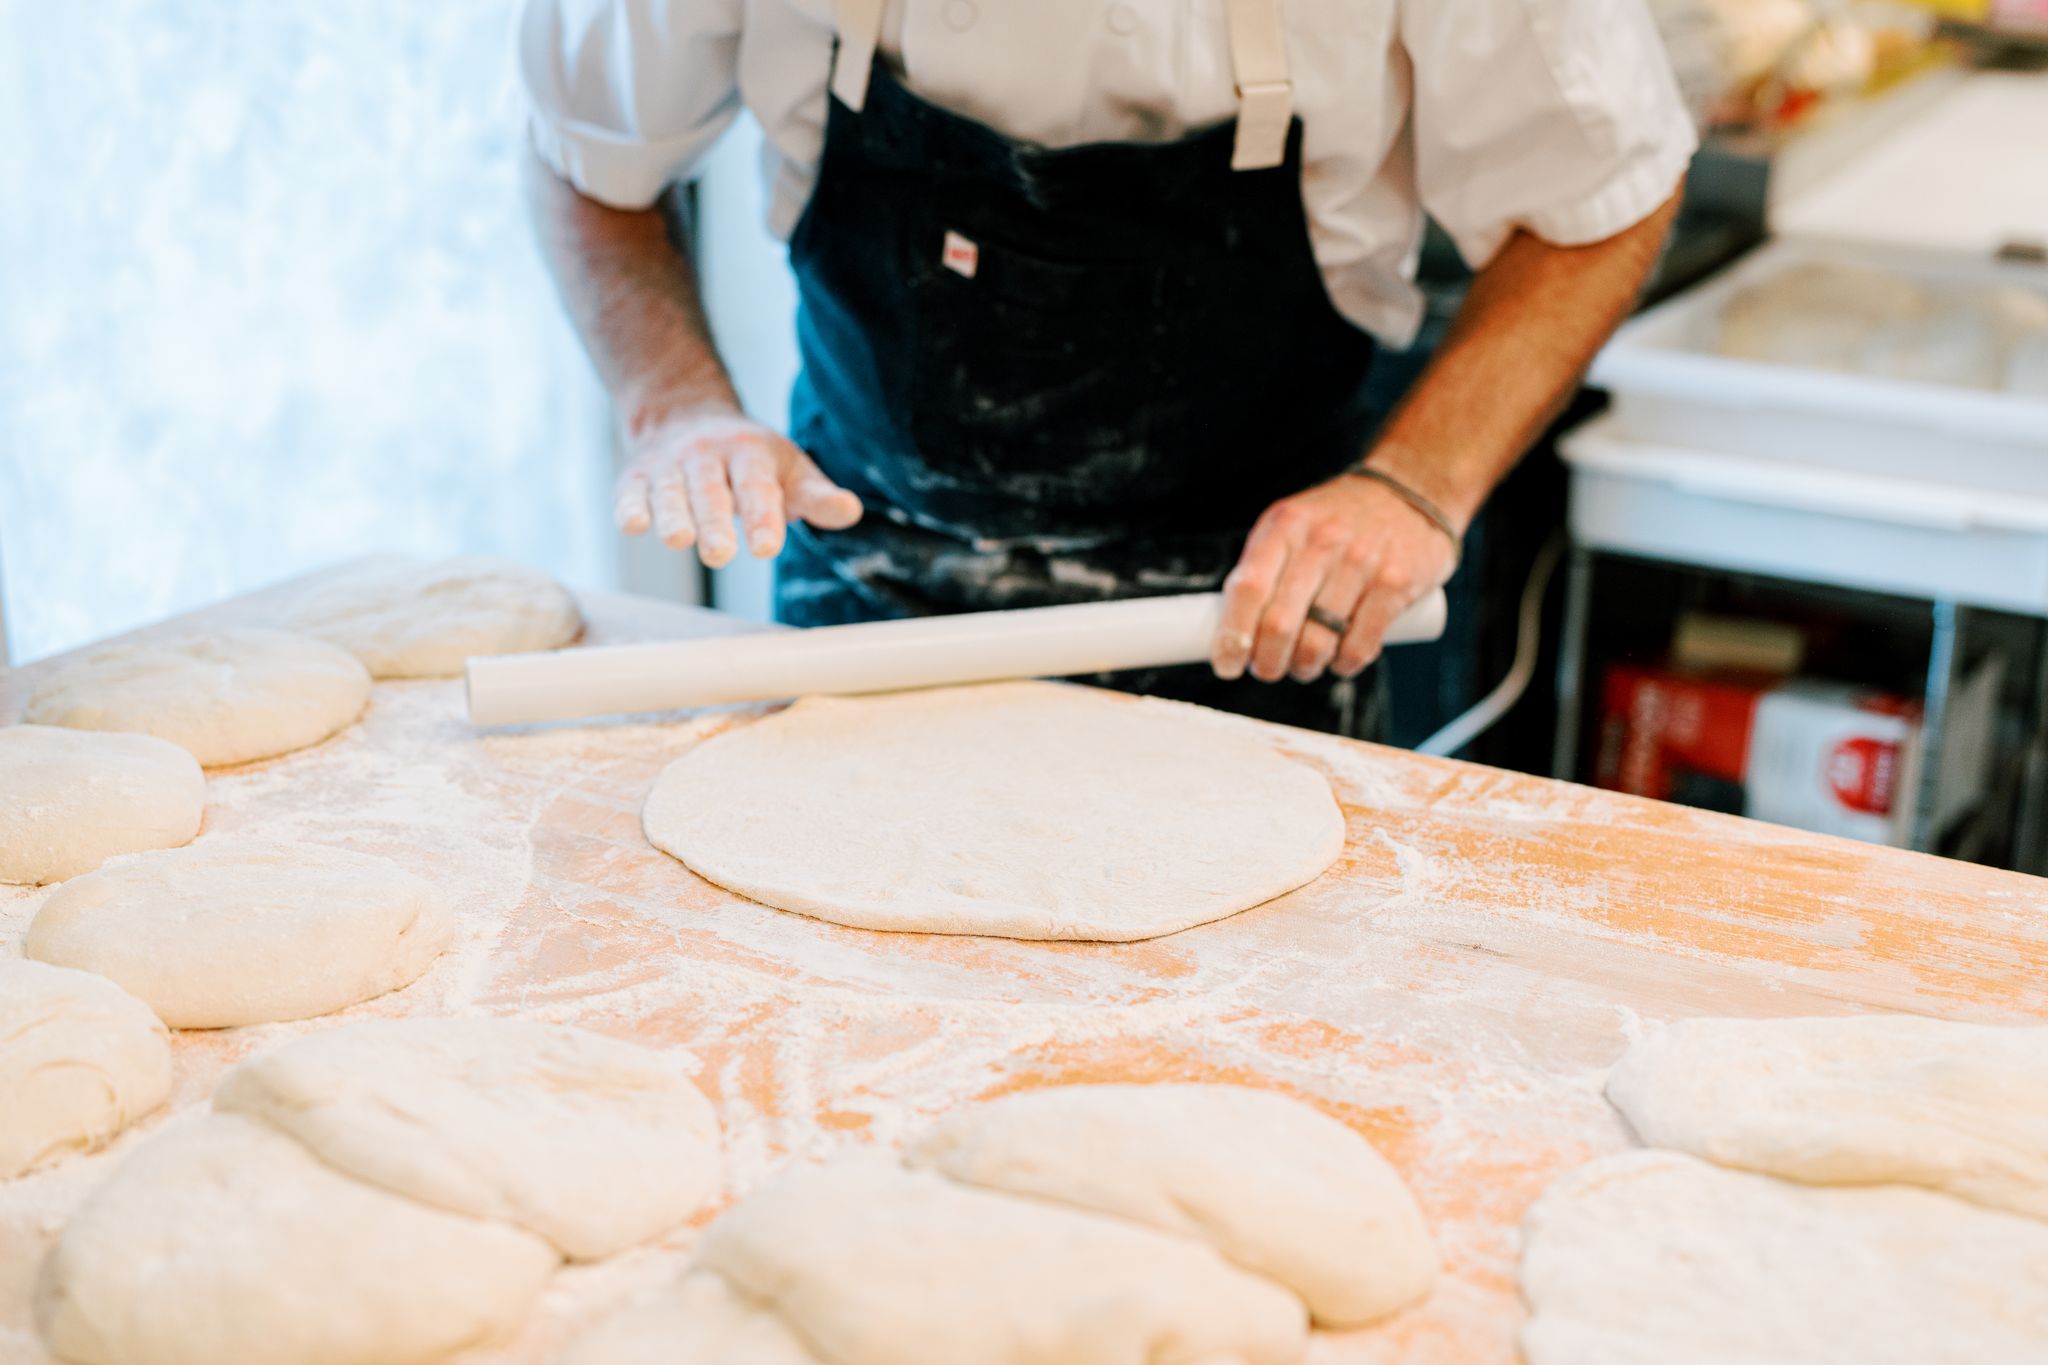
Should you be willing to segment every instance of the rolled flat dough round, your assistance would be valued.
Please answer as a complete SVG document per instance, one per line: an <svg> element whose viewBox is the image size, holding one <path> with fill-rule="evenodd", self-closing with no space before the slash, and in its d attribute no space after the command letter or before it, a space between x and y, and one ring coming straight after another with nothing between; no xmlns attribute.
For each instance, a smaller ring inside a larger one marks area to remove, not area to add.
<svg viewBox="0 0 2048 1365"><path fill-rule="evenodd" d="M662 772L646 802L642 820L649 840L711 881L766 904L859 928L1123 942L1171 933L1237 913L1303 885L1328 868L1343 849L1344 819L1322 775L1281 755L1260 735L1196 710L1051 684L1015 683L848 699L811 699L701 743Z"/></svg>
<svg viewBox="0 0 2048 1365"><path fill-rule="evenodd" d="M1604 1159L1563 1176L1535 1204L1523 1226L1522 1288L1533 1313L1521 1340L1530 1365L1842 1365L1978 1365L2048 1359L2048 1226L1908 1186L1817 1188L1719 1168L1678 1153L1635 1151Z"/></svg>
<svg viewBox="0 0 2048 1365"><path fill-rule="evenodd" d="M352 651L378 679L457 676L471 656L552 649L572 641L583 625L574 598L550 577L512 562L482 557L450 558L384 557L309 589L287 612L290 625Z"/></svg>
<svg viewBox="0 0 2048 1365"><path fill-rule="evenodd" d="M185 845L199 832L205 803L205 780L196 759L182 747L147 735L103 733L37 725L0 726L0 882L36 884L58 881L89 871L114 855Z"/></svg>
<svg viewBox="0 0 2048 1365"><path fill-rule="evenodd" d="M0 959L0 1097L0 1180L10 1179L66 1155L95 1149L165 1102L171 1086L171 1059L165 1026L140 1002L104 977L21 959Z"/></svg>
<svg viewBox="0 0 2048 1365"><path fill-rule="evenodd" d="M957 1365L966 1361L1056 1362L1060 1365L1150 1365L1154 1362L1231 1362L1235 1365L1284 1365L1299 1358L1307 1344L1306 1316L1298 1300L1278 1286L1232 1267L1200 1242L1156 1232L1126 1220L963 1186L929 1172L907 1170L886 1155L863 1153L826 1166L785 1174L716 1220L701 1245L699 1267L721 1274L739 1293L773 1311L821 1356L837 1365Z"/></svg>
<svg viewBox="0 0 2048 1365"><path fill-rule="evenodd" d="M550 1365L823 1365L777 1317L739 1297L719 1275L697 1272L598 1321L572 1340Z"/></svg>
<svg viewBox="0 0 2048 1365"><path fill-rule="evenodd" d="M1096 1210L1208 1243L1229 1261L1295 1291L1320 1323L1341 1329L1370 1322L1427 1295L1438 1268L1436 1252L1416 1203L1393 1169L1356 1132L1304 1104L1270 1092L1220 1085L1097 1085L1064 1087L1009 1096L953 1114L908 1147L905 1161L964 1183Z"/></svg>
<svg viewBox="0 0 2048 1365"><path fill-rule="evenodd" d="M516 1224L550 1241L572 1259L597 1259L659 1236L688 1220L718 1181L719 1137L716 1118L690 1078L696 1063L687 1054L655 1051L577 1029L520 1020L482 1018L365 1021L295 1041L236 1066L217 1088L214 1109L263 1119L342 1172L437 1208Z"/></svg>
<svg viewBox="0 0 2048 1365"><path fill-rule="evenodd" d="M37 1302L37 1321L55 1353L74 1365L196 1365L270 1361L307 1365L429 1365L520 1326L558 1261L548 1244L516 1228L430 1209L336 1173L284 1136L250 1119L209 1116L170 1128L137 1148L70 1218L44 1269Z"/></svg>
<svg viewBox="0 0 2048 1365"><path fill-rule="evenodd" d="M142 999L172 1028L211 1028L304 1018L328 1013L405 985L422 974L453 938L453 919L436 888L385 860L348 851L285 841L238 839L205 842L186 849L142 854L68 882L49 896L27 929L25 956L105 975Z"/></svg>
<svg viewBox="0 0 2048 1365"><path fill-rule="evenodd" d="M371 682L361 665L346 652L307 636L260 629L226 629L210 633L106 646L64 667L31 695L24 715L28 722L81 729L148 733L186 748L205 766L225 766L274 756L316 744L359 718L367 704Z"/></svg>
<svg viewBox="0 0 2048 1365"><path fill-rule="evenodd" d="M1632 1046L1609 1076L1606 1092L1646 1143L1696 1154L1717 1163L1815 1183L1912 1183L1939 1189L1980 1203L2048 1218L2048 1027L1985 1027L1910 1016L1857 1016L1844 1018L1694 1019L1673 1024Z"/></svg>

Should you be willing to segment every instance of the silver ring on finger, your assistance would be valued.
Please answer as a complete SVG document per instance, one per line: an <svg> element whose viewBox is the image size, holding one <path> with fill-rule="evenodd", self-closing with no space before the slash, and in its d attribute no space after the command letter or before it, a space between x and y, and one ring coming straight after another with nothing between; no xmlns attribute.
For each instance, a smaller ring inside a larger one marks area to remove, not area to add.
<svg viewBox="0 0 2048 1365"><path fill-rule="evenodd" d="M1317 604L1311 604L1307 611L1307 620L1329 631L1341 639L1349 628L1349 621L1343 616Z"/></svg>

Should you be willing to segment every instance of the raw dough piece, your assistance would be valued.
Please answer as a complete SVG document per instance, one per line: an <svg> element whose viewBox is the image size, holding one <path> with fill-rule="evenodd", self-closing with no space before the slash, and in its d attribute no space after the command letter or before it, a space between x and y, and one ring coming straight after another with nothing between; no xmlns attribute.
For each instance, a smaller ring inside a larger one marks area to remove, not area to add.
<svg viewBox="0 0 2048 1365"><path fill-rule="evenodd" d="M2048 399L2048 333L2024 339L2013 346L2008 362L2005 377L2005 390L2021 396Z"/></svg>
<svg viewBox="0 0 2048 1365"><path fill-rule="evenodd" d="M0 959L0 1120L0 1179L10 1179L64 1155L95 1149L164 1102L172 1084L167 1030L146 1006L103 977L31 961Z"/></svg>
<svg viewBox="0 0 2048 1365"><path fill-rule="evenodd" d="M961 1111L910 1144L905 1160L958 1181L1117 1215L1208 1243L1234 1264L1278 1282L1301 1297L1318 1323L1334 1327L1360 1326L1419 1299L1429 1291L1439 1265L1429 1232L1411 1195L1392 1168L1353 1130L1300 1102L1273 1093L1222 1085L1090 1085L1017 1094Z"/></svg>
<svg viewBox="0 0 2048 1365"><path fill-rule="evenodd" d="M436 1207L515 1224L547 1239L572 1259L597 1259L658 1236L687 1221L718 1181L720 1137L715 1116L690 1079L695 1062L685 1053L659 1052L573 1028L511 1018L370 1020L295 1041L236 1066L217 1088L214 1109L264 1119L343 1173Z"/></svg>
<svg viewBox="0 0 2048 1365"><path fill-rule="evenodd" d="M37 725L0 726L0 882L41 884L79 875L120 854L185 845L199 832L205 803L205 781L198 763L183 747L146 735L101 733Z"/></svg>
<svg viewBox="0 0 2048 1365"><path fill-rule="evenodd" d="M1914 1182L1982 1203L2048 1218L2048 1027L2012 1028L1963 1024L1911 1016L1770 1019L1691 1019L1671 1025L1632 1046L1607 1079L1607 1093L1647 1144L1690 1152L1718 1163L1815 1183Z"/></svg>
<svg viewBox="0 0 2048 1365"><path fill-rule="evenodd" d="M453 919L436 888L385 860L348 851L285 841L238 839L205 842L186 849L141 854L69 882L50 895L28 927L25 956L106 975L143 1000L172 1028L222 1027L314 1017L396 989L419 977L453 939Z"/></svg>
<svg viewBox="0 0 2048 1365"><path fill-rule="evenodd" d="M1914 281L1880 271L1821 263L1811 263L1787 268L1732 295L1721 311L1718 348L1725 356L1846 373L1856 372L1862 366L1865 349L1879 329L1917 323L1932 311L1933 301Z"/></svg>
<svg viewBox="0 0 2048 1365"><path fill-rule="evenodd" d="M721 1217L703 1239L699 1265L723 1275L737 1291L775 1311L819 1356L838 1365L1286 1365L1306 1350L1307 1326L1301 1304L1279 1286L1231 1267L1202 1243L1152 1231L1121 1219L962 1186L930 1172L907 1171L885 1155L863 1154L783 1176Z"/></svg>
<svg viewBox="0 0 2048 1365"><path fill-rule="evenodd" d="M1992 317L1982 306L1973 304L1948 308L1926 319L1882 328L1873 333L1863 347L1860 367L1863 373L1904 381L1976 389L1998 389L2003 383L2004 358Z"/></svg>
<svg viewBox="0 0 2048 1365"><path fill-rule="evenodd" d="M1530 1365L1959 1365L2048 1360L2048 1226L1911 1187L1816 1188L1725 1170L1673 1152L1628 1152L1575 1170L1552 1185L1525 1220L1521 1283L1533 1313L1521 1340Z"/></svg>
<svg viewBox="0 0 2048 1365"><path fill-rule="evenodd" d="M37 1320L55 1353L76 1365L221 1365L287 1361L294 1365L426 1365L517 1328L558 1262L546 1243L516 1228L436 1211L340 1175L264 1125L236 1117L210 1116L171 1128L136 1149L69 1220L45 1267L38 1295Z"/></svg>
<svg viewBox="0 0 2048 1365"><path fill-rule="evenodd" d="M470 656L553 649L572 641L583 625L573 597L550 577L512 562L482 557L442 559L386 556L311 589L288 610L291 625L354 652L378 679L457 676Z"/></svg>
<svg viewBox="0 0 2048 1365"><path fill-rule="evenodd" d="M1246 910L1318 877L1342 852L1344 819L1322 775L1277 753L1270 740L1194 709L1044 683L1014 683L847 699L813 699L698 744L661 773L642 814L648 839L706 878L755 900L857 928L1126 942L1171 933Z"/></svg>
<svg viewBox="0 0 2048 1365"><path fill-rule="evenodd" d="M183 746L205 766L225 766L275 756L318 743L358 719L367 705L371 682L361 665L344 651L311 637L270 630L230 629L215 632L105 646L62 668L29 698L25 720L77 729L143 732Z"/></svg>
<svg viewBox="0 0 2048 1365"><path fill-rule="evenodd" d="M776 1316L746 1302L720 1276L701 1272L688 1275L676 1283L601 1320L581 1333L554 1360L552 1365L822 1365Z"/></svg>

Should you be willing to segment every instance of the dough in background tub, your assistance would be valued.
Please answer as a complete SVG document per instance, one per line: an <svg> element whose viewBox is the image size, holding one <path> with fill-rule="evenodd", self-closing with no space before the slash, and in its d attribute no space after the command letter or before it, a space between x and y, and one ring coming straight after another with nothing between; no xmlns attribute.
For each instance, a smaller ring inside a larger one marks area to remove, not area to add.
<svg viewBox="0 0 2048 1365"><path fill-rule="evenodd" d="M271 630L236 628L107 645L64 665L29 697L24 718L31 723L91 730L140 732L181 745L206 767L226 766L275 756L317 744L358 719L368 703L371 679L349 653L309 636Z"/></svg>
<svg viewBox="0 0 2048 1365"><path fill-rule="evenodd" d="M581 618L573 596L551 577L512 562L482 557L450 558L385 557L373 560L308 589L286 612L290 625L349 650L378 678L428 678L460 675L466 660L473 656L546 650L570 643L582 629Z"/></svg>
<svg viewBox="0 0 2048 1365"><path fill-rule="evenodd" d="M51 893L27 928L23 951L30 958L104 974L141 999L173 1028L213 1028L298 1019L324 1014L401 987L420 976L453 939L453 918L437 888L386 860L345 850L285 841L242 838L204 841L189 848L140 854L75 879Z"/></svg>
<svg viewBox="0 0 2048 1365"><path fill-rule="evenodd" d="M182 846L196 835L204 818L205 782L198 761L184 748L148 735L108 733L35 725L0 726L0 883L44 884L79 875L120 854Z"/></svg>
<svg viewBox="0 0 2048 1365"><path fill-rule="evenodd" d="M1718 350L1729 357L1845 373L1862 370L1866 348L1879 330L1921 322L1934 311L1933 301L1917 283L1887 272L1823 263L1808 263L1787 268L1735 293L1724 305L1719 323Z"/></svg>
<svg viewBox="0 0 2048 1365"><path fill-rule="evenodd" d="M172 1083L167 1029L144 1004L104 977L32 961L0 958L0 1180L11 1179L67 1155L94 1150L164 1103Z"/></svg>

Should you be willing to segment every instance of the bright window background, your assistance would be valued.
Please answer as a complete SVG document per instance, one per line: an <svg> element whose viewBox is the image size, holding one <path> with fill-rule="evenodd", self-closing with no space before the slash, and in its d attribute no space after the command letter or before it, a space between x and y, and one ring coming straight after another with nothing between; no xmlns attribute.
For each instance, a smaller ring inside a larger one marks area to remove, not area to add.
<svg viewBox="0 0 2048 1365"><path fill-rule="evenodd" d="M150 0L0 0L0 553L13 658L30 659L334 560L379 549L500 552L590 587L614 582L618 555L608 523L609 433L602 402L541 274L519 203L516 168L522 128L511 81L507 0L353 0L345 4L244 0L172 5Z"/></svg>

